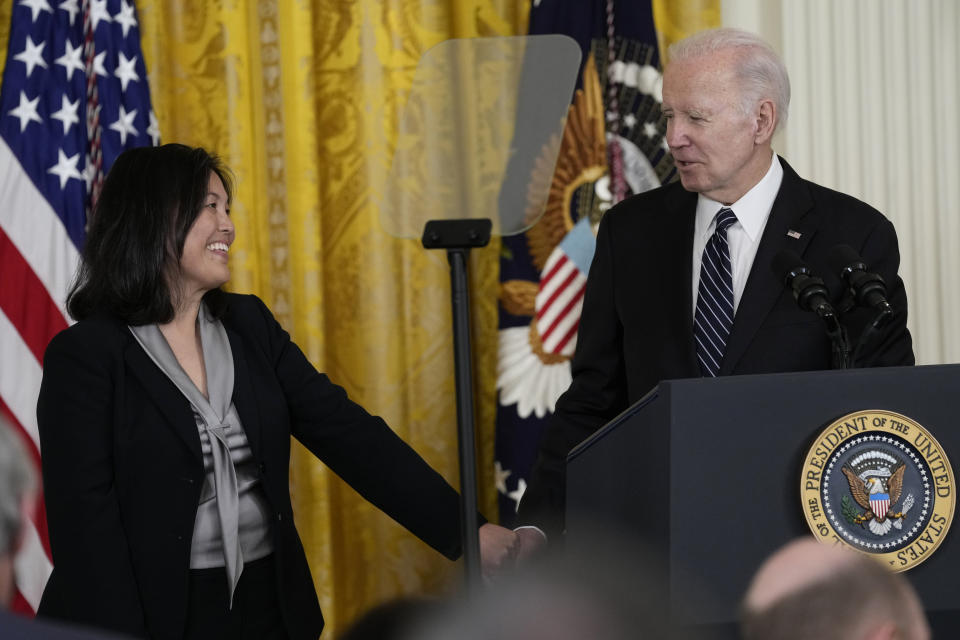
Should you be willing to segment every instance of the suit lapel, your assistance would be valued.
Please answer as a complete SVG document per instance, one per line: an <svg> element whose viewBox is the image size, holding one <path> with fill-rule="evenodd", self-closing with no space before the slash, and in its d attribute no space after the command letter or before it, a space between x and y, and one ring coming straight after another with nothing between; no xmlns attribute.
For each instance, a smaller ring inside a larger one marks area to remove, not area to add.
<svg viewBox="0 0 960 640"><path fill-rule="evenodd" d="M784 291L784 285L772 271L771 264L774 257L780 250L789 249L802 256L819 225L817 213L813 208L813 202L806 186L797 174L781 157L780 160L784 173L783 180L766 225L742 296L736 314L718 375L728 375L734 371L739 361L746 352L768 314Z"/></svg>
<svg viewBox="0 0 960 640"><path fill-rule="evenodd" d="M130 334L124 354L126 365L132 376L139 381L146 394L164 416L170 427L184 442L188 448L201 464L203 459L199 434L189 402L164 373L156 365Z"/></svg>
<svg viewBox="0 0 960 640"><path fill-rule="evenodd" d="M238 414L241 420L247 439L255 458L262 459L261 442L261 426L254 388L242 338L229 327L225 325L226 332L231 346L234 364L234 378L233 401Z"/></svg>
<svg viewBox="0 0 960 640"><path fill-rule="evenodd" d="M697 194L683 190L677 190L677 200L666 205L663 209L676 212L665 218L667 227L660 235L663 240L672 244L665 246L662 254L665 274L679 274L679 280L684 286L676 287L677 279L669 277L662 278L662 310L668 314L672 311L678 315L668 315L666 321L669 327L673 327L682 361L689 372L688 376L696 376L700 374L693 333L692 266L693 237L695 229Z"/></svg>

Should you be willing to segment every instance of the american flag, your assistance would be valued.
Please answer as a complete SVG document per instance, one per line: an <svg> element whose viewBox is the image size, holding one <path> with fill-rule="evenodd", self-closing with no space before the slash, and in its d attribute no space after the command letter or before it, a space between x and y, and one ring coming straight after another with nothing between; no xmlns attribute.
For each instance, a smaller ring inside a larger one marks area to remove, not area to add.
<svg viewBox="0 0 960 640"><path fill-rule="evenodd" d="M39 471L40 456L36 415L36 402L42 375L42 357L49 340L70 323L64 304L83 246L87 216L107 170L123 149L159 143L159 129L151 104L135 6L126 0L18 0L12 10L8 50L0 94L0 408L20 432ZM24 544L15 561L17 593L12 608L24 612L35 611L52 567L42 498L34 518L28 524Z"/></svg>
<svg viewBox="0 0 960 640"><path fill-rule="evenodd" d="M589 268L595 249L595 242L590 219L585 217L579 220L548 258L541 275L539 292L536 297L536 321L543 351L572 357L575 350L577 332Z"/></svg>

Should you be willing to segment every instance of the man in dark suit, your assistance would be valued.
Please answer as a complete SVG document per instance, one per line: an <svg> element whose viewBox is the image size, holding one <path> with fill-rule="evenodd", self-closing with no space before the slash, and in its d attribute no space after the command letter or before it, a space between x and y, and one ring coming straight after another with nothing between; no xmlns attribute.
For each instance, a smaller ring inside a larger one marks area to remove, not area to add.
<svg viewBox="0 0 960 640"><path fill-rule="evenodd" d="M892 223L864 202L801 179L786 162L772 152L771 137L786 118L790 91L786 68L769 45L753 34L731 28L700 33L672 46L663 79L663 112L667 120L667 139L681 181L629 198L611 209L601 222L584 302L570 388L557 402L556 412L542 440L534 472L519 509L524 555L563 531L566 456L570 450L665 379L827 369L832 367L831 343L818 316L801 310L771 267L772 258L784 249L793 250L823 278L839 305L843 287L838 276L827 269L826 257L837 244L850 245L886 282L894 315L879 333L864 333L874 316L872 309L851 309L843 318L853 344L864 338L857 366L910 365L915 361L906 324L906 295L897 271L900 257Z"/></svg>

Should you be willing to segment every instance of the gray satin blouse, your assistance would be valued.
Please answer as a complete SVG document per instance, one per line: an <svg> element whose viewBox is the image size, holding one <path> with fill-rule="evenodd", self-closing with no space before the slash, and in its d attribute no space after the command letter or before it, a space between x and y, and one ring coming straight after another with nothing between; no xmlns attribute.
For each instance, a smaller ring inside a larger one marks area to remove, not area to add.
<svg viewBox="0 0 960 640"><path fill-rule="evenodd" d="M273 550L268 506L248 441L232 399L234 376L232 351L223 324L211 315L202 303L197 321L200 335L209 396L204 396L183 369L157 325L129 326L130 331L147 354L190 402L200 437L205 475L196 517L191 546L190 569L226 567L231 600L244 563L268 556Z"/></svg>

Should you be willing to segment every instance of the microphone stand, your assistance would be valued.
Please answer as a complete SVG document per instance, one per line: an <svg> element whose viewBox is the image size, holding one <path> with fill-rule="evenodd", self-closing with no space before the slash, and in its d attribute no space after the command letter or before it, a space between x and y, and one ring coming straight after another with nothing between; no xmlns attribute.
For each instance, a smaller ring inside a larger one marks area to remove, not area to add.
<svg viewBox="0 0 960 640"><path fill-rule="evenodd" d="M846 329L839 321L834 312L821 316L825 323L827 328L827 333L831 340L832 346L832 364L834 369L845 369L852 368L853 362L848 334Z"/></svg>
<svg viewBox="0 0 960 640"><path fill-rule="evenodd" d="M491 219L453 219L427 221L421 241L426 249L446 249L450 266L454 345L460 476L461 536L468 593L476 593L482 585L480 559L478 514L472 368L470 336L469 295L467 276L467 264L470 248L487 246L491 237L492 223Z"/></svg>
<svg viewBox="0 0 960 640"><path fill-rule="evenodd" d="M878 312L870 323L866 327L858 340L851 359L851 366L855 366L860 351L888 320L892 317L893 313L892 309L887 303L880 307Z"/></svg>

